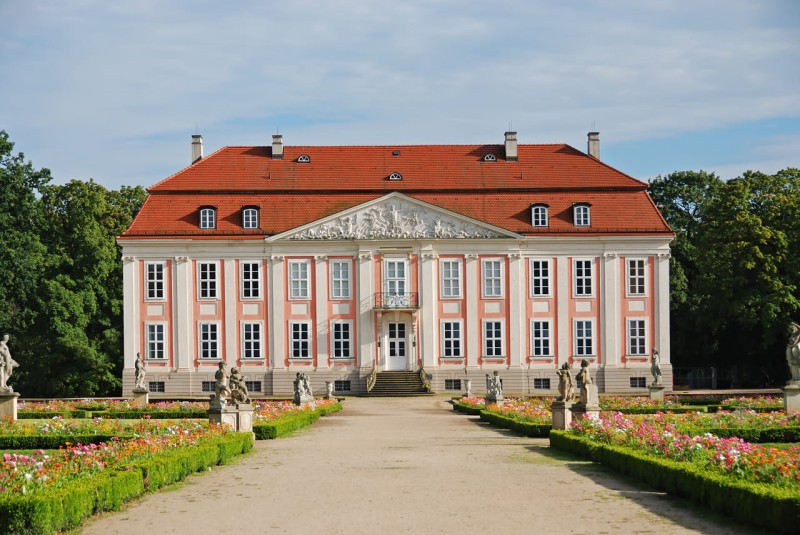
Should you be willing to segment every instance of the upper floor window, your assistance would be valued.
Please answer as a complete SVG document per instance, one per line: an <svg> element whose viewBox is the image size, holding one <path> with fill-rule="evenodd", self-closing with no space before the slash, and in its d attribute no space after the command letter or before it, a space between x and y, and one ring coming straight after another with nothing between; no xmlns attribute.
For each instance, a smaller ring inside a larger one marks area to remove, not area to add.
<svg viewBox="0 0 800 535"><path fill-rule="evenodd" d="M200 209L200 229L216 229L216 209L213 207L204 207Z"/></svg>
<svg viewBox="0 0 800 535"><path fill-rule="evenodd" d="M388 178L390 180L402 180L402 178L403 178L401 174L397 172L394 172L390 174Z"/></svg>
<svg viewBox="0 0 800 535"><path fill-rule="evenodd" d="M331 299L350 299L351 295L351 263L347 260L335 260L331 262Z"/></svg>
<svg viewBox="0 0 800 535"><path fill-rule="evenodd" d="M260 286L260 262L242 262L241 267L241 292L242 298L249 299L256 299L261 297Z"/></svg>
<svg viewBox="0 0 800 535"><path fill-rule="evenodd" d="M591 222L590 217L590 206L587 204L577 204L573 206L574 218L574 226L590 226Z"/></svg>
<svg viewBox="0 0 800 535"><path fill-rule="evenodd" d="M290 299L309 299L309 262L305 260L300 261L289 261L290 275Z"/></svg>
<svg viewBox="0 0 800 535"><path fill-rule="evenodd" d="M493 162L497 160L496 156L493 154L486 154L483 159L488 162Z"/></svg>
<svg viewBox="0 0 800 535"><path fill-rule="evenodd" d="M592 260L574 260L574 269L573 273L574 277L574 296L593 296L593 289Z"/></svg>
<svg viewBox="0 0 800 535"><path fill-rule="evenodd" d="M629 296L642 296L646 294L645 259L627 259L627 290Z"/></svg>
<svg viewBox="0 0 800 535"><path fill-rule="evenodd" d="M441 263L441 298L461 298L461 262L457 260L443 260Z"/></svg>
<svg viewBox="0 0 800 535"><path fill-rule="evenodd" d="M532 259L530 262L531 288L531 292L532 296L539 297L550 296L550 261L546 259L540 260Z"/></svg>
<svg viewBox="0 0 800 535"><path fill-rule="evenodd" d="M532 205L531 209L532 227L548 227L548 206L543 204Z"/></svg>
<svg viewBox="0 0 800 535"><path fill-rule="evenodd" d="M297 160L300 163L310 163L311 160L309 155L303 154L299 156Z"/></svg>
<svg viewBox="0 0 800 535"><path fill-rule="evenodd" d="M258 208L252 207L248 207L243 209L243 228L248 229L257 229L259 226L259 217Z"/></svg>
<svg viewBox="0 0 800 535"><path fill-rule="evenodd" d="M164 263L162 262L145 263L146 276L146 299L151 300L160 300L164 299Z"/></svg>
<svg viewBox="0 0 800 535"><path fill-rule="evenodd" d="M198 278L198 295L200 299L217 299L217 263L198 263L198 269L199 273Z"/></svg>
<svg viewBox="0 0 800 535"><path fill-rule="evenodd" d="M483 298L495 298L503 296L502 263L502 260L496 259L484 260L482 264L483 270Z"/></svg>

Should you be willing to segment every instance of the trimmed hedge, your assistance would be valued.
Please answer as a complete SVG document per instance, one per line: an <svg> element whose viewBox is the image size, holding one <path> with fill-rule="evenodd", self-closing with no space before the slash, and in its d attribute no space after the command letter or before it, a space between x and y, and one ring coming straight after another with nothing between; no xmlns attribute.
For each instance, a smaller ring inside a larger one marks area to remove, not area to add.
<svg viewBox="0 0 800 535"><path fill-rule="evenodd" d="M102 442L110 442L114 436L124 439L129 437L117 435L101 435L103 434L82 435L44 434L42 435L22 435L18 436L10 435L0 435L0 450L29 449L56 449L69 443L74 444L98 444Z"/></svg>
<svg viewBox="0 0 800 535"><path fill-rule="evenodd" d="M253 445L252 433L236 433L187 449L167 450L149 459L136 461L131 464L87 478L69 482L62 486L46 489L31 495L5 493L0 495L0 533L17 534L49 534L73 528L78 525L87 517L97 512L118 510L122 504L147 492L181 480L193 472L205 470L212 465L225 463L231 456L249 452Z"/></svg>
<svg viewBox="0 0 800 535"><path fill-rule="evenodd" d="M312 411L306 411L301 413L293 414L265 423L253 424L253 431L257 440L272 439L287 435L295 431L309 426L322 416L325 416L337 412L343 408L341 402L325 407L320 407Z"/></svg>
<svg viewBox="0 0 800 535"><path fill-rule="evenodd" d="M600 443L562 431L553 430L550 434L550 447L589 458L669 493L697 502L708 508L746 522L785 533L796 533L800 520L800 490L781 488L737 479L693 464L665 459L632 448Z"/></svg>
<svg viewBox="0 0 800 535"><path fill-rule="evenodd" d="M133 409L125 411L100 411L92 412L90 416L94 418L117 419L142 419L148 417L151 419L177 419L208 418L208 412L206 409L161 411L157 411L141 409Z"/></svg>
<svg viewBox="0 0 800 535"><path fill-rule="evenodd" d="M494 425L505 428L528 437L547 437L552 428L552 424L536 424L513 418L489 411L484 410L480 412L480 419L488 422Z"/></svg>
<svg viewBox="0 0 800 535"><path fill-rule="evenodd" d="M737 405L720 405L719 410L734 412L738 410L742 410L753 411L759 413L766 413L782 411L785 409L782 405L778 405L766 407L745 407Z"/></svg>
<svg viewBox="0 0 800 535"><path fill-rule="evenodd" d="M17 415L18 419L42 419L47 420L56 417L81 419L86 418L91 418L91 414L89 411L81 410L73 410L53 412L51 411L42 411L20 410Z"/></svg>
<svg viewBox="0 0 800 535"><path fill-rule="evenodd" d="M784 427L752 428L712 428L702 430L723 438L737 437L751 443L793 443L800 442L800 427L795 426L793 427L788 426Z"/></svg>
<svg viewBox="0 0 800 535"><path fill-rule="evenodd" d="M471 415L480 415L481 411L485 410L485 407L478 407L461 403L455 400L452 400L453 407L456 411Z"/></svg>

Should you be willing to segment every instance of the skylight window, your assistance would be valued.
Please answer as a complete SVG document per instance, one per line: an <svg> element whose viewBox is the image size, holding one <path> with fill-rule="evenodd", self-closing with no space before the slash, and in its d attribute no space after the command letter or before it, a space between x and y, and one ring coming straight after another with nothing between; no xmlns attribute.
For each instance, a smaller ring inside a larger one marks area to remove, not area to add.
<svg viewBox="0 0 800 535"><path fill-rule="evenodd" d="M488 154L484 156L483 160L489 162L493 162L497 160L496 156L493 154Z"/></svg>
<svg viewBox="0 0 800 535"><path fill-rule="evenodd" d="M297 158L298 163L310 163L311 160L309 155L303 154Z"/></svg>
<svg viewBox="0 0 800 535"><path fill-rule="evenodd" d="M403 178L401 174L397 172L393 172L393 173L389 175L388 179L391 180L402 180Z"/></svg>

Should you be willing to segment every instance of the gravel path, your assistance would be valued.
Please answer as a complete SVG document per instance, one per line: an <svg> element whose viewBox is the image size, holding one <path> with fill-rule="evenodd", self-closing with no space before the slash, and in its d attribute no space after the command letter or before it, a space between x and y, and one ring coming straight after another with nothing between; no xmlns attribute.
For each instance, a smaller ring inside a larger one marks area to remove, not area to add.
<svg viewBox="0 0 800 535"><path fill-rule="evenodd" d="M81 534L149 534L301 533L305 534L446 533L495 535L545 533L756 533L682 501L636 485L594 464L549 450L547 440L522 438L479 422L478 418L455 413L444 398L349 398L342 412L320 419L310 428L281 439L257 442L253 453L231 464L194 477L170 490L147 496L121 511L89 519Z"/></svg>

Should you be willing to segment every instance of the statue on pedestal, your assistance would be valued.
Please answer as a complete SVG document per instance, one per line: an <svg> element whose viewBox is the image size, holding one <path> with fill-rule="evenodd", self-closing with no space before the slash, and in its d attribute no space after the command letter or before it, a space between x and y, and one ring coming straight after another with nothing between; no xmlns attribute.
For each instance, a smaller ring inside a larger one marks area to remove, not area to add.
<svg viewBox="0 0 800 535"><path fill-rule="evenodd" d="M652 349L651 372L654 378L653 385L661 385L662 381L662 373L661 369L660 356L658 351L655 347Z"/></svg>
<svg viewBox="0 0 800 535"><path fill-rule="evenodd" d="M498 402L503 400L502 384L499 375L499 373L496 369L490 377L487 373L486 376L486 394L485 398L487 403Z"/></svg>
<svg viewBox="0 0 800 535"><path fill-rule="evenodd" d="M226 405L231 396L231 393L229 385L229 374L225 360L218 364L219 368L215 374L215 394L211 398L212 405L222 406Z"/></svg>
<svg viewBox="0 0 800 535"><path fill-rule="evenodd" d="M135 363L135 381L134 390L148 390L145 384L145 369L141 357L140 353L137 353Z"/></svg>
<svg viewBox="0 0 800 535"><path fill-rule="evenodd" d="M9 339L9 335L5 334L0 341L0 393L14 393L13 388L7 383L13 372L13 368L18 367L18 363L13 360L9 349L7 343Z"/></svg>
<svg viewBox="0 0 800 535"><path fill-rule="evenodd" d="M800 325L794 322L790 323L790 335L787 344L786 354L787 362L789 366L791 374L790 383L800 383Z"/></svg>
<svg viewBox="0 0 800 535"><path fill-rule="evenodd" d="M313 395L310 384L309 377L304 373L297 372L296 377L293 383L294 389L294 394L293 403L296 405L307 405L305 404L315 405L315 401Z"/></svg>
<svg viewBox="0 0 800 535"><path fill-rule="evenodd" d="M581 362L581 369L576 376L576 381L581 383L581 390L586 385L594 384L588 369L589 365L588 360L584 359Z"/></svg>
<svg viewBox="0 0 800 535"><path fill-rule="evenodd" d="M569 364L564 362L558 372L559 378L559 383L558 387L559 395L558 401L571 401L573 394L573 383Z"/></svg>
<svg viewBox="0 0 800 535"><path fill-rule="evenodd" d="M229 382L230 398L233 403L240 404L249 404L251 401L244 378L237 367L233 367L230 372Z"/></svg>

